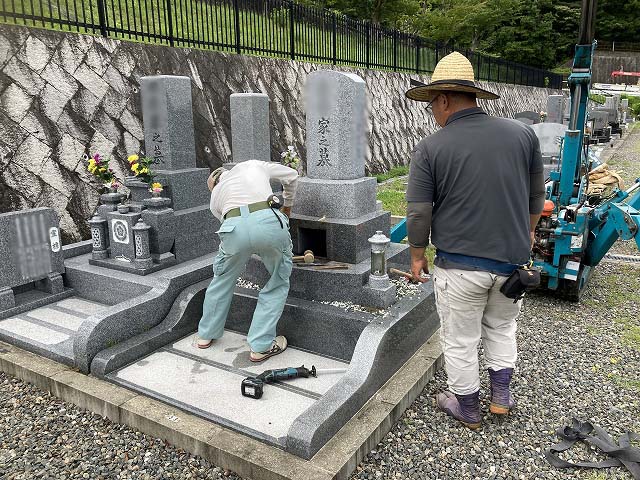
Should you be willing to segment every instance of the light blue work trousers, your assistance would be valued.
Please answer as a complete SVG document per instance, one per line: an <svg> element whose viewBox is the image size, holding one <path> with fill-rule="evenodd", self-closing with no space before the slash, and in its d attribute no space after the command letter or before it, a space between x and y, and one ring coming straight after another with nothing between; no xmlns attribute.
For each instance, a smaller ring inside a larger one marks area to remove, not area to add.
<svg viewBox="0 0 640 480"><path fill-rule="evenodd" d="M217 339L222 336L237 280L244 270L247 262L253 253L259 255L271 277L260 292L248 334L248 342L253 352L263 352L270 349L275 338L277 324L283 311L289 289L289 280L292 269L292 242L288 227L288 217L277 210L265 209L251 213L244 205L241 209L241 216L225 219L217 233L221 241L218 253L214 262L214 277L206 292L203 308L203 315L199 323L198 336L203 339ZM278 218L282 221L282 228Z"/></svg>

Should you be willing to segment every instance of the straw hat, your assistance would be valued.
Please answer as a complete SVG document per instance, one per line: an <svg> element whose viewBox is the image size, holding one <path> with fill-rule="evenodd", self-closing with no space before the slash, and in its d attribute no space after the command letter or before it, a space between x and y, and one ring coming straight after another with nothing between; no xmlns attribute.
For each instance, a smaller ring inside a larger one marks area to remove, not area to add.
<svg viewBox="0 0 640 480"><path fill-rule="evenodd" d="M426 102L430 102L433 98L435 92L442 91L451 91L475 93L477 98L482 99L494 100L500 97L493 93L477 87L474 82L474 72L472 64L465 56L458 52L453 52L440 60L437 64L432 75L430 84L426 84L413 80L410 82L415 86L406 92L406 96L413 100Z"/></svg>

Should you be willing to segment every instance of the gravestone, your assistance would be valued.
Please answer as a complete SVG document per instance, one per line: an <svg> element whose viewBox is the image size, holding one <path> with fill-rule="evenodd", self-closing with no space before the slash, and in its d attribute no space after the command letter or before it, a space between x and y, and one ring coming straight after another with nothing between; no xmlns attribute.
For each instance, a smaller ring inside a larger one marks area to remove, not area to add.
<svg viewBox="0 0 640 480"><path fill-rule="evenodd" d="M232 158L234 164L253 159L265 161L271 161L270 144L269 99L266 94L258 93L235 93L230 96L231 133L232 139Z"/></svg>
<svg viewBox="0 0 640 480"><path fill-rule="evenodd" d="M364 177L366 149L365 86L364 80L355 74L325 70L320 70L309 74L305 89L308 103L306 117L307 175L311 179L349 180Z"/></svg>
<svg viewBox="0 0 640 480"><path fill-rule="evenodd" d="M191 99L191 81L189 77L159 75L141 78L142 109L144 121L144 134L146 155L154 159L157 163L156 168L162 170L176 170L194 168L196 160L194 138L194 128Z"/></svg>
<svg viewBox="0 0 640 480"><path fill-rule="evenodd" d="M514 114L514 118L528 125L532 125L535 124L540 123L540 114L536 112L530 111L524 111Z"/></svg>
<svg viewBox="0 0 640 480"><path fill-rule="evenodd" d="M547 116L545 120L546 123L552 123L561 124L563 123L565 108L566 99L565 99L564 95L549 95L547 102Z"/></svg>
<svg viewBox="0 0 640 480"><path fill-rule="evenodd" d="M327 70L320 70L310 73L305 88L307 106L306 110L307 142L307 176L300 178L293 211L292 236L295 252L303 252L308 248L331 260L353 263L358 263L368 258L370 254L368 240L378 229L388 234L390 218L388 212L377 212L376 196L377 184L375 178L365 176L366 147L367 141L365 87L363 79L354 74Z"/></svg>
<svg viewBox="0 0 640 480"><path fill-rule="evenodd" d="M215 233L219 224L209 210L210 193L207 188L208 168L197 168L191 94L191 81L189 77L159 75L141 78L141 89L146 156L153 159L155 163L151 167L155 175L154 181L160 182L163 186L162 198L150 198L149 186L133 177L128 177L125 183L131 192L131 203L129 211L116 211L117 194L111 194L114 198L100 197L104 204L98 210L98 215L105 220L108 231L108 254L106 259L102 252L89 260L92 264L145 275L174 264L184 262L213 251L217 248L217 237ZM140 219L144 220L140 227L149 226L149 255L153 262L135 262L135 239L132 229ZM148 265L140 269L141 264Z"/></svg>
<svg viewBox="0 0 640 480"><path fill-rule="evenodd" d="M65 269L57 214L51 208L37 208L0 214L0 274L0 318L5 318L40 305L44 299L66 294L61 275Z"/></svg>
<svg viewBox="0 0 640 480"><path fill-rule="evenodd" d="M560 140L564 137L567 126L562 124L545 122L531 126L538 138L540 143L540 149L543 156L559 157L560 152Z"/></svg>

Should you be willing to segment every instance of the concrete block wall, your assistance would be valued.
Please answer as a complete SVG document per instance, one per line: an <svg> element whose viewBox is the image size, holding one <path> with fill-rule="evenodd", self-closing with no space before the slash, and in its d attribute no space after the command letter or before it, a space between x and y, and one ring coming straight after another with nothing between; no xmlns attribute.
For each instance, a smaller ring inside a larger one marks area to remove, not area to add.
<svg viewBox="0 0 640 480"><path fill-rule="evenodd" d="M144 147L139 86L141 77L156 74L185 75L191 77L194 114L197 166L215 168L231 156L229 95L236 92L264 92L270 97L271 151L274 160L290 144L294 144L304 159L305 120L302 93L306 77L311 71L321 68L333 68L357 73L366 80L369 113L368 172L378 172L408 162L412 148L422 137L436 129L433 117L425 111L424 105L407 100L404 96L411 76L427 82L427 76L340 67L192 49L183 49L107 39L101 37L5 25L0 25L0 212L42 206L53 207L60 216L64 243L90 238L88 221L98 201L98 191L80 158L87 148L112 158L112 166L120 179L127 173L126 157ZM485 87L499 93L503 98L485 105L491 114L510 117L522 110L544 111L548 94L557 92L541 88L485 83Z"/></svg>

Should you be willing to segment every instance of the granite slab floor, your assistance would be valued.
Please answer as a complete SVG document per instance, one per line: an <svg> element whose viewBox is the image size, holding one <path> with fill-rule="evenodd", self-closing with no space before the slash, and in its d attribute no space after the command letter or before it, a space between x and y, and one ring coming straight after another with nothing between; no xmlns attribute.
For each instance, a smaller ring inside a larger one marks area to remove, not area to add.
<svg viewBox="0 0 640 480"><path fill-rule="evenodd" d="M255 376L267 369L305 366L310 369L313 364L317 369L348 368L348 363L289 347L286 351L259 364L250 363L246 335L226 330L224 335L207 349L200 349L195 346L195 333L162 348L140 360L108 375L108 379L123 386L158 399L189 412L252 436L268 443L281 447L285 445L287 433L294 420L338 382L345 373L333 373L319 374L317 378L302 378L265 386L263 398L257 400L241 396L241 381L248 376Z"/></svg>
<svg viewBox="0 0 640 480"><path fill-rule="evenodd" d="M19 346L23 346L34 351L46 351L51 352L51 356L72 365L74 359L73 350L74 337L85 319L94 314L104 311L110 306L73 296L0 321L0 337Z"/></svg>

